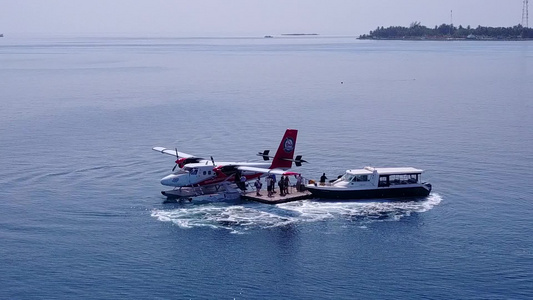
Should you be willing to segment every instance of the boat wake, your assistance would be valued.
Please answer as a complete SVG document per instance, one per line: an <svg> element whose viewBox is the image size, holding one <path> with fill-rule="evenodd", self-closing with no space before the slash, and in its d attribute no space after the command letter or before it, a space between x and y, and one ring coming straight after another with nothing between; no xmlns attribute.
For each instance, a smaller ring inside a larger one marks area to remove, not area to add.
<svg viewBox="0 0 533 300"><path fill-rule="evenodd" d="M419 201L385 201L329 202L307 201L286 203L278 205L282 209L294 211L298 214L301 221L308 221L312 222L329 219L344 219L352 221L361 221L362 223L380 221L397 221L404 217L410 216L413 213L422 213L432 209L432 208L440 203L442 199L440 195L436 194L431 194L423 200Z"/></svg>
<svg viewBox="0 0 533 300"><path fill-rule="evenodd" d="M370 223L384 221L397 221L414 213L422 213L430 210L443 200L439 194L431 194L423 200L411 201L337 202L328 202L308 200L280 204L273 206L254 203L231 205L227 203L211 203L199 205L191 204L186 204L170 209L153 209L151 216L163 222L171 222L181 228L188 228L203 227L228 230L233 233L244 233L249 230L270 228L287 226L291 224L317 222L333 220L356 222L363 228Z"/></svg>

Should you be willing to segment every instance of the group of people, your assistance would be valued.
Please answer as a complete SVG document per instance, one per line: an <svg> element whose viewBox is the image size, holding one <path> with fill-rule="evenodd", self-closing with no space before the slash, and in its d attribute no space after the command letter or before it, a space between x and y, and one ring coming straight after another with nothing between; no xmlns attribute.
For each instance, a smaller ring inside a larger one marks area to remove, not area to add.
<svg viewBox="0 0 533 300"><path fill-rule="evenodd" d="M272 197L276 193L275 188L277 182L280 192L280 196L284 196L289 194L290 181L288 176L284 175L281 177L279 181L276 181L276 177L275 174L269 174L265 179L267 187L267 193L268 197ZM304 180L299 173L296 177L296 187L298 192L302 191L304 186L302 181ZM256 191L256 195L261 196L260 192L262 185L260 177L259 176L254 184Z"/></svg>
<svg viewBox="0 0 533 300"><path fill-rule="evenodd" d="M289 194L290 181L289 180L288 176L282 176L280 181L278 183L279 188L280 192L280 196L283 196Z"/></svg>
<svg viewBox="0 0 533 300"><path fill-rule="evenodd" d="M278 185L280 192L280 196L284 196L289 194L289 190L290 184L289 177L285 175L282 176L279 182L277 182L275 174L269 174L266 178L267 189L267 193L268 197L272 197L276 193L275 189L276 181ZM296 175L296 183L295 187L297 192L303 192L305 189L305 185L303 181L303 177L300 174ZM258 177L255 182L254 185L256 189L256 196L263 196L259 193L262 187L261 177ZM326 185L327 178L324 172L320 178L320 185Z"/></svg>
<svg viewBox="0 0 533 300"><path fill-rule="evenodd" d="M284 196L289 194L289 190L290 184L289 177L285 175L282 176L279 182L277 182L275 174L269 174L266 178L267 189L268 197L272 197L276 193L275 189L276 181L278 185L280 192L280 196ZM299 174L295 176L296 178L296 183L295 187L297 192L303 192L305 189L305 184L302 176ZM261 179L259 176L255 181L254 185L256 189L256 195L261 197L260 191L262 187ZM324 172L320 178L320 185L326 185L327 178Z"/></svg>

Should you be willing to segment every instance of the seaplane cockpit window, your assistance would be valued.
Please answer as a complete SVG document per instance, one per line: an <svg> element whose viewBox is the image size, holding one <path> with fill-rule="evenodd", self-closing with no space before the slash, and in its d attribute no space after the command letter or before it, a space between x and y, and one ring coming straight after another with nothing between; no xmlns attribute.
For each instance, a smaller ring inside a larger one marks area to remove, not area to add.
<svg viewBox="0 0 533 300"><path fill-rule="evenodd" d="M173 173L176 174L184 174L188 172L189 172L189 168L186 168L182 169L178 169Z"/></svg>

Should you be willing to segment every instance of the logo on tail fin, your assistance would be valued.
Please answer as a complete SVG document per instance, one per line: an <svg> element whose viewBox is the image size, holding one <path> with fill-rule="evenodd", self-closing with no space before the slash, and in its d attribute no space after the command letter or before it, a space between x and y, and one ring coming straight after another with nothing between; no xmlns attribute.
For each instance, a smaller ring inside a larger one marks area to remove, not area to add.
<svg viewBox="0 0 533 300"><path fill-rule="evenodd" d="M276 168L287 169L291 168L292 165L294 152L296 144L297 133L298 131L294 129L287 129L283 137L280 142L278 149L273 159L272 163L270 167L271 169Z"/></svg>
<svg viewBox="0 0 533 300"><path fill-rule="evenodd" d="M290 153L294 151L294 141L291 137L287 137L284 142L284 150L286 153Z"/></svg>

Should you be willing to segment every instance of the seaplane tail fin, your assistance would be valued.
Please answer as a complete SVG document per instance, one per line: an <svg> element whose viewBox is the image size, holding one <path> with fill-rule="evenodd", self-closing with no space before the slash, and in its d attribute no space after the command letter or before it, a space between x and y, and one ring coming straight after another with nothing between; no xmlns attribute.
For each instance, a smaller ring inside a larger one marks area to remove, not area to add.
<svg viewBox="0 0 533 300"><path fill-rule="evenodd" d="M278 168L287 169L292 167L293 158L295 149L296 142L298 130L294 129L287 129L283 137L276 153L271 164L270 169Z"/></svg>

